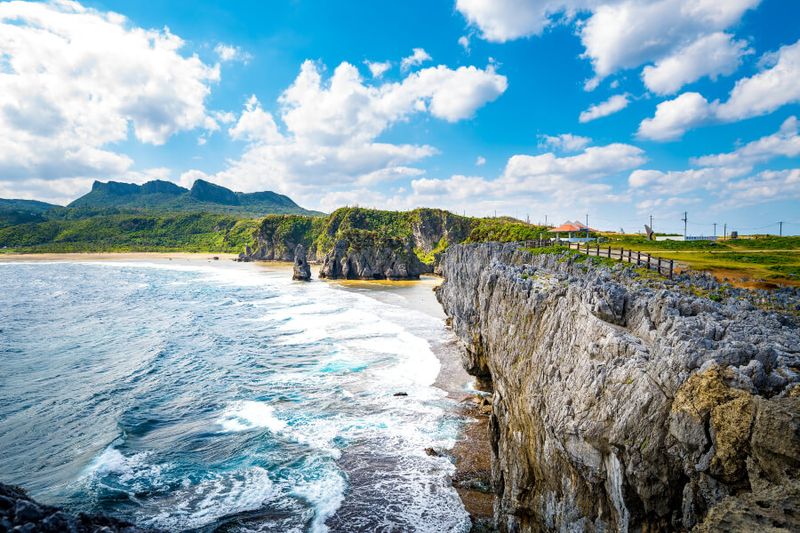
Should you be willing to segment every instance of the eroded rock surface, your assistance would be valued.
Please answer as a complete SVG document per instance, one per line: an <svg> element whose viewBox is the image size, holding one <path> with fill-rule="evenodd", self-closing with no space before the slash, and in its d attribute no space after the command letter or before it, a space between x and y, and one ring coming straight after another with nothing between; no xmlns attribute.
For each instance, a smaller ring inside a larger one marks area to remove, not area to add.
<svg viewBox="0 0 800 533"><path fill-rule="evenodd" d="M419 278L421 274L432 272L432 268L421 262L414 252L411 242L404 242L394 239L369 239L370 243L343 239L336 243L332 251L325 256L319 274L320 278L341 279L386 279L395 280Z"/></svg>
<svg viewBox="0 0 800 533"><path fill-rule="evenodd" d="M295 250L294 257L293 276L293 280L308 281L311 279L311 269L306 256L306 252L304 247L302 244L298 244Z"/></svg>
<svg viewBox="0 0 800 533"><path fill-rule="evenodd" d="M465 347L464 366L493 392L490 432L496 521L501 531L711 531L800 530L800 333L795 317L760 310L741 298L729 297L717 302L684 290L694 279L687 276L672 282L639 275L630 268L594 266L584 257L528 253L513 245L483 244L451 246L441 263L445 281L436 293Z"/></svg>

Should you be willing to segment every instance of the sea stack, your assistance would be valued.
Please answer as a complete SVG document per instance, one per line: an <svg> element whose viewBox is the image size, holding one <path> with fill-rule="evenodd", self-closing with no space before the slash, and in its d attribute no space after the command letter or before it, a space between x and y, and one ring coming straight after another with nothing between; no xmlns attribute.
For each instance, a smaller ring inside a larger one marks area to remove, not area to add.
<svg viewBox="0 0 800 533"><path fill-rule="evenodd" d="M306 250L302 244L298 244L295 250L295 254L293 273L293 280L310 281L311 277L311 269L306 257Z"/></svg>

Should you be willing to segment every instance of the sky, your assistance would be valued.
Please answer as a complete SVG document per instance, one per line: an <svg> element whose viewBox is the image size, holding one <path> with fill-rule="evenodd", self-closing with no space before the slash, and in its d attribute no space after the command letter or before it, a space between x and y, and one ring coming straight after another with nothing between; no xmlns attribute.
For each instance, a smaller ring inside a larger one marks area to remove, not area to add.
<svg viewBox="0 0 800 533"><path fill-rule="evenodd" d="M438 207L473 216L505 215L550 224L588 217L591 227L639 232L652 215L656 231L682 231L685 211L690 235L737 230L743 233L769 233L800 234L800 2L789 0L379 0L163 1L88 0L40 2L0 1L0 197L36 199L64 204L88 192L94 180L137 182L164 178L188 187L199 177L242 192L271 190L286 194L305 207L328 212L345 205L395 209Z"/></svg>

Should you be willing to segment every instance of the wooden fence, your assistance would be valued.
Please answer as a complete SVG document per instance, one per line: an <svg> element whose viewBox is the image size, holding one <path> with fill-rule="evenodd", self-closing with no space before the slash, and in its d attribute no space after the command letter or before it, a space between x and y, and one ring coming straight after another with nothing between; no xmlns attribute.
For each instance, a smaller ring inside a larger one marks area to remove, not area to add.
<svg viewBox="0 0 800 533"><path fill-rule="evenodd" d="M569 248L591 256L605 258L635 264L640 267L656 271L660 274L672 278L674 273L674 261L670 259L663 259L659 257L653 257L648 254L624 248L614 249L609 246L601 247L599 243L579 243L561 242L546 240L533 240L531 241L523 241L523 245L530 248L536 248L553 246L558 244L565 245Z"/></svg>

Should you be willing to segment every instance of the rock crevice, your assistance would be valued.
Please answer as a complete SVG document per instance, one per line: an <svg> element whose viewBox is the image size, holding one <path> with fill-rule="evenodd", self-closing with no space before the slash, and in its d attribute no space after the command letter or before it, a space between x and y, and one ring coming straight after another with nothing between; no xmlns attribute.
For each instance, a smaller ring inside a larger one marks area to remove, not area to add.
<svg viewBox="0 0 800 533"><path fill-rule="evenodd" d="M464 367L494 392L489 428L492 447L496 523L502 531L580 530L585 531L648 531L752 529L764 524L792 530L800 527L797 511L800 467L800 358L793 347L800 346L800 334L795 318L759 310L744 298L730 297L719 303L690 293L685 285L710 282L704 278L654 279L630 268L596 265L583 256L529 253L515 245L487 244L450 246L441 264L445 281L436 293L464 347Z"/></svg>

